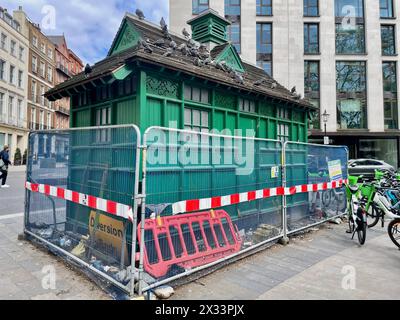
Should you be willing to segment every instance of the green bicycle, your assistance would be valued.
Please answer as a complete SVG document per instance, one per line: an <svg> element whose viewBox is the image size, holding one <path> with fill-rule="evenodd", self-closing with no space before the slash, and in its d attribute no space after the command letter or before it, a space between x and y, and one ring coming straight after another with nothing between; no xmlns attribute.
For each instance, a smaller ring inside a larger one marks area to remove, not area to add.
<svg viewBox="0 0 400 320"><path fill-rule="evenodd" d="M359 184L358 181L361 177L349 176L349 182L346 186L346 190L348 206L348 216L349 230L346 232L352 234L352 238L353 240L356 232L357 234L360 245L364 245L366 240L367 222L367 216L364 204L360 202L359 197L360 192L361 188L364 184Z"/></svg>

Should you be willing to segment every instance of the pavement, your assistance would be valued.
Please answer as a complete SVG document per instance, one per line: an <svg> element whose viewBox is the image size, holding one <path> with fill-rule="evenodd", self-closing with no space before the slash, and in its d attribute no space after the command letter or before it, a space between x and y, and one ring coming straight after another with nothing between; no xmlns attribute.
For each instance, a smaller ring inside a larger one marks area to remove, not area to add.
<svg viewBox="0 0 400 320"><path fill-rule="evenodd" d="M22 214L24 210L24 205L25 191L24 187L25 177L25 171L26 167L22 166L18 167L10 166L8 175L7 179L7 183L11 187L8 189L0 189L0 216L12 214Z"/></svg>
<svg viewBox="0 0 400 320"><path fill-rule="evenodd" d="M211 274L206 277L177 289L172 299L179 300L193 299L206 300L310 300L318 299L327 300L353 300L398 299L400 292L400 286L395 280L400 267L400 252L389 239L385 229L380 228L368 230L366 244L362 247L346 233L347 224L336 225L326 224L309 233L292 239L289 245L285 247L276 244L271 248Z"/></svg>
<svg viewBox="0 0 400 320"><path fill-rule="evenodd" d="M189 284L177 288L172 299L179 300L195 299L204 300L220 300L319 299L397 299L400 295L400 287L394 280L400 266L400 252L391 242L384 228L368 229L366 246L359 246L358 242L345 233L346 224L337 225L327 224L291 239L289 246L274 245L266 250L225 267ZM92 282L46 251L37 248L29 242L18 240L18 236L23 230L24 190L25 177L23 168L14 168L10 170L8 183L11 189L0 189L0 300L10 299L55 300L63 299L80 300L106 300L111 298Z"/></svg>
<svg viewBox="0 0 400 320"><path fill-rule="evenodd" d="M23 226L25 167L10 167L7 183L12 187L8 189L0 189L0 300L106 300L111 298L84 276L69 267L56 257L44 250L39 249L29 242L25 241L18 241L18 234L23 233Z"/></svg>

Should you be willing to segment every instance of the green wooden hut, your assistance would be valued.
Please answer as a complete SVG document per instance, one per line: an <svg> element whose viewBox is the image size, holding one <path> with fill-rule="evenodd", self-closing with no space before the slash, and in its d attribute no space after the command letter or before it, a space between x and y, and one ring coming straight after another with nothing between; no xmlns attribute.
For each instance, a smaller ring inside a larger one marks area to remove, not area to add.
<svg viewBox="0 0 400 320"><path fill-rule="evenodd" d="M136 124L143 134L150 126L169 126L171 122L175 122L177 127L207 132L213 129L224 130L253 129L256 137L292 141L307 142L309 115L315 111L312 105L279 84L261 69L242 60L233 45L227 41L226 28L231 23L212 10L208 10L188 22L192 28L192 38L172 33L164 26L154 24L127 13L123 20L106 58L90 67L80 74L48 91L45 96L52 101L66 97L71 97L71 115L70 124L71 128L124 124ZM118 188L119 194L106 190L103 197L128 204L132 203L132 198L120 196L122 188L132 190L133 172L129 168L129 161L125 161L124 168L111 171L107 178L108 190ZM105 163L113 163L112 159L96 153L88 139L73 142L80 145L80 160L82 166L90 162L98 163L99 159ZM71 172L70 179L73 182L81 179L83 171ZM97 196L96 187L86 190L78 189ZM92 172L92 180L101 180L101 176ZM88 218L83 216L77 220L84 222ZM174 192L176 186L168 183ZM164 185L161 181L154 188ZM117 162L111 166L118 166ZM172 202L176 199L168 199Z"/></svg>

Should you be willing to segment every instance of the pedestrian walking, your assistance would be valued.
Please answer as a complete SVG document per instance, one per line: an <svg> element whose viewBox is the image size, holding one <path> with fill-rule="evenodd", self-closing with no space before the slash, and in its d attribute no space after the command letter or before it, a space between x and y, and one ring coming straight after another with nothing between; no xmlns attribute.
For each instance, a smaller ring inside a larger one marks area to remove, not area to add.
<svg viewBox="0 0 400 320"><path fill-rule="evenodd" d="M9 147L6 145L4 145L4 147L2 151L0 153L0 171L1 175L0 176L1 184L1 188L9 188L10 186L6 184L6 182L8 174L8 168L10 164L11 166L11 162L9 159Z"/></svg>

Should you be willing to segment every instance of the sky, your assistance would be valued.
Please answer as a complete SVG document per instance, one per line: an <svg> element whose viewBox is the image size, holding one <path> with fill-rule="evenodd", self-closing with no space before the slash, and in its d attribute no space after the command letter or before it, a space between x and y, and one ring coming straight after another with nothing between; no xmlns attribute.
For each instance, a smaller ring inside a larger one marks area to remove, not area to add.
<svg viewBox="0 0 400 320"><path fill-rule="evenodd" d="M137 8L141 9L148 20L158 23L163 16L168 22L168 0L1 0L1 6L11 12L21 6L28 16L32 21L41 25L42 31L47 35L59 35L64 33L69 48L71 49L83 60L84 64L88 63L92 64L102 59L106 56L108 51L117 32L125 12L135 12Z"/></svg>

